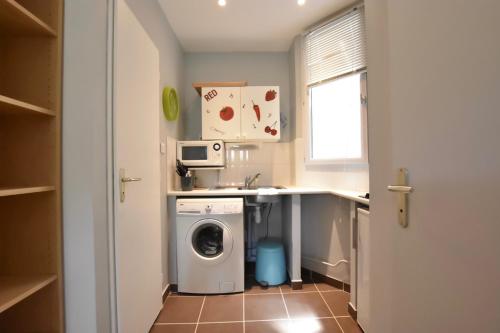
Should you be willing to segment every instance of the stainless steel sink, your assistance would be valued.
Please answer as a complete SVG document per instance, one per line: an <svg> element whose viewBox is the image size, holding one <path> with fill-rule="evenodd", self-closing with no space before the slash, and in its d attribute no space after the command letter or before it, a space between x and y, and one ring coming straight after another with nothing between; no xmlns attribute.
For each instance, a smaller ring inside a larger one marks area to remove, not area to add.
<svg viewBox="0 0 500 333"><path fill-rule="evenodd" d="M210 190L250 190L269 189L286 189L286 187L282 186L261 186L245 188L244 186L233 186L229 185L227 186L219 186L211 187Z"/></svg>
<svg viewBox="0 0 500 333"><path fill-rule="evenodd" d="M280 200L280 196L277 194L273 194L269 195L265 194L261 194L257 195L247 196L245 198L245 204L248 205L257 205L261 204L278 203Z"/></svg>
<svg viewBox="0 0 500 333"><path fill-rule="evenodd" d="M252 190L269 189L286 189L286 187L282 186L262 186L252 187L246 188L242 186L238 187L239 190Z"/></svg>

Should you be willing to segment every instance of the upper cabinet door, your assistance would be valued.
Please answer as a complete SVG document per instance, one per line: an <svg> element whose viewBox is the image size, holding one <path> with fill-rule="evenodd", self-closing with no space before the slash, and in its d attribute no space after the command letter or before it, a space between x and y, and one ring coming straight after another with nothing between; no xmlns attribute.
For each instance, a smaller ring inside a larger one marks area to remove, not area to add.
<svg viewBox="0 0 500 333"><path fill-rule="evenodd" d="M241 88L241 137L245 140L278 141L281 133L280 124L280 95L278 86L250 86Z"/></svg>
<svg viewBox="0 0 500 333"><path fill-rule="evenodd" d="M241 126L241 116L240 107L241 87L204 87L202 90L202 137L204 140L219 139L230 141L240 140Z"/></svg>

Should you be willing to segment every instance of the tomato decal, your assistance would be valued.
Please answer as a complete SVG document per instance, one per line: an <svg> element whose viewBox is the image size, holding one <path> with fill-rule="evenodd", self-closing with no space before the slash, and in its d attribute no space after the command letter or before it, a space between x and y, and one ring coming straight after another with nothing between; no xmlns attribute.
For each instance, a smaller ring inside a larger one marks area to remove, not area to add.
<svg viewBox="0 0 500 333"><path fill-rule="evenodd" d="M220 112L220 118L225 121L227 121L231 120L234 116L234 111L232 107L226 106Z"/></svg>

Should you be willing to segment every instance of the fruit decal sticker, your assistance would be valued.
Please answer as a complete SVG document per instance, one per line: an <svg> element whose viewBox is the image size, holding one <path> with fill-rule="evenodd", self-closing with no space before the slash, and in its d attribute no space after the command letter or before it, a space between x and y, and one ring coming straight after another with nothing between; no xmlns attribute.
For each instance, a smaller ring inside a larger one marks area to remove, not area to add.
<svg viewBox="0 0 500 333"><path fill-rule="evenodd" d="M257 106L253 101L252 99L253 108L256 115L258 121L260 122L261 114L260 108L258 104Z"/></svg>
<svg viewBox="0 0 500 333"><path fill-rule="evenodd" d="M221 119L225 121L227 121L231 120L234 116L234 112L233 108L229 106L225 106L219 113Z"/></svg>
<svg viewBox="0 0 500 333"><path fill-rule="evenodd" d="M266 92L265 97L265 101L271 101L275 99L277 94L278 93L274 90L270 90Z"/></svg>
<svg viewBox="0 0 500 333"><path fill-rule="evenodd" d="M277 129L275 129L277 122L276 120L271 126L266 126L264 131L269 134L273 136L276 136L278 132Z"/></svg>

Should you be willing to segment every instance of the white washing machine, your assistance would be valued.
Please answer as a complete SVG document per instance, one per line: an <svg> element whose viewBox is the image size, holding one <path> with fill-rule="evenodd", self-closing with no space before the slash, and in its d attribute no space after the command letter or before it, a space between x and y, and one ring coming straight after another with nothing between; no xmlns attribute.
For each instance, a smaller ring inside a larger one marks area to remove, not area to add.
<svg viewBox="0 0 500 333"><path fill-rule="evenodd" d="M178 292L202 294L212 294L244 292L244 231L243 198L203 198L201 199L178 199L176 205Z"/></svg>

